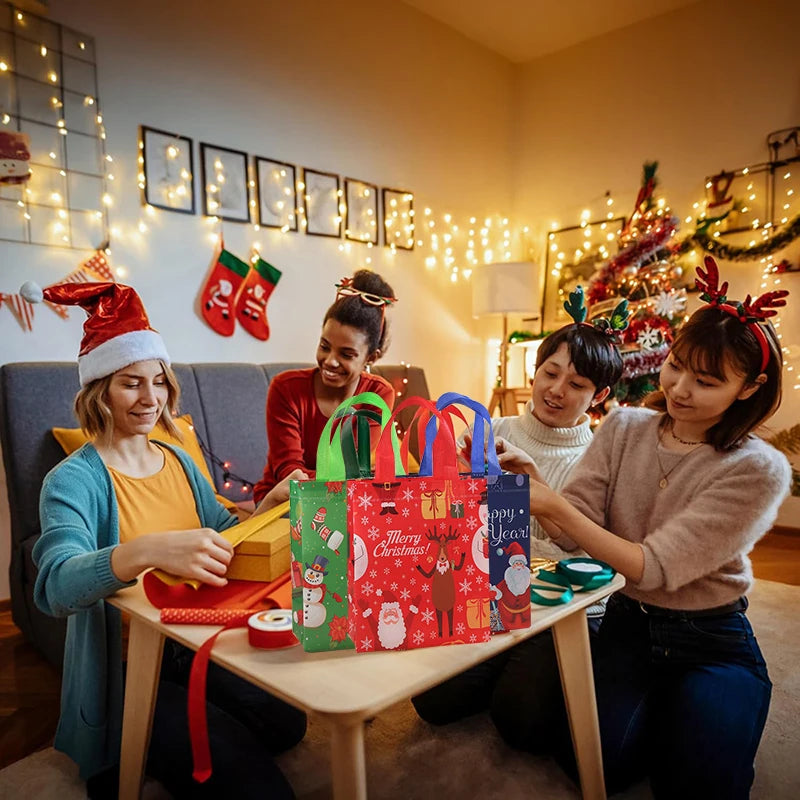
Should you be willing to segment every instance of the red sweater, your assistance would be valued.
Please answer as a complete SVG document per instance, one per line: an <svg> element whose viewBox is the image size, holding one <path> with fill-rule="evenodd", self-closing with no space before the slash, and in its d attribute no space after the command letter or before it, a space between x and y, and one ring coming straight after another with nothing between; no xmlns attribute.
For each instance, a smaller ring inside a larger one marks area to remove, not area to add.
<svg viewBox="0 0 800 800"><path fill-rule="evenodd" d="M328 418L319 409L314 392L314 378L318 367L281 372L270 383L266 406L266 427L269 446L267 461L262 478L254 487L254 500L259 503L270 489L294 470L300 468L314 478L318 443ZM362 372L355 394L369 391L379 394L392 409L395 397L395 393L391 385L382 377Z"/></svg>

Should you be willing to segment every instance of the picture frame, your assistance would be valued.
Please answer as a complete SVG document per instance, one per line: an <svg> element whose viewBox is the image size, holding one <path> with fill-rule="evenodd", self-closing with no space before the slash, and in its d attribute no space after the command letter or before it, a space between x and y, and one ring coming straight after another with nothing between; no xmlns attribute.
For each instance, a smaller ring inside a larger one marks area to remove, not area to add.
<svg viewBox="0 0 800 800"><path fill-rule="evenodd" d="M563 308L563 302L568 299L568 295L579 283L586 289L592 276L602 264L617 252L616 239L625 220L625 216L611 219L589 221L584 224L566 227L550 232L547 241L541 315L542 331L551 331L570 323L572 319ZM607 250L604 256L599 250L600 244ZM612 234L612 240L607 239Z"/></svg>
<svg viewBox="0 0 800 800"><path fill-rule="evenodd" d="M341 238L342 225L341 206L341 193L340 179L337 174L310 169L303 168L304 181L303 198L303 205L306 221L305 232L310 235L321 236L333 238Z"/></svg>
<svg viewBox="0 0 800 800"><path fill-rule="evenodd" d="M384 245L394 249L413 250L415 245L414 196L410 191L384 187L382 193Z"/></svg>
<svg viewBox="0 0 800 800"><path fill-rule="evenodd" d="M356 179L344 178L345 214L345 238L349 240L374 245L378 245L378 194L377 185Z"/></svg>
<svg viewBox="0 0 800 800"><path fill-rule="evenodd" d="M771 187L771 173L768 165L761 165L743 170L721 172L705 178L706 205L706 219L713 219L724 214L724 218L711 224L708 228L709 235L729 236L733 234L747 234L734 238L737 244L749 241L752 232L770 222L775 223L773 212L773 201Z"/></svg>
<svg viewBox="0 0 800 800"><path fill-rule="evenodd" d="M144 204L179 213L195 214L193 142L191 138L147 126L141 124L139 144L142 161L142 171L143 177L142 200Z"/></svg>
<svg viewBox="0 0 800 800"><path fill-rule="evenodd" d="M294 165L284 162L255 155L254 162L259 224L264 227L296 232L298 228L297 209L296 170Z"/></svg>
<svg viewBox="0 0 800 800"><path fill-rule="evenodd" d="M245 152L212 144L200 142L200 156L203 184L204 212L205 216L215 216L227 221L249 223L251 219L249 196L248 168L248 156Z"/></svg>

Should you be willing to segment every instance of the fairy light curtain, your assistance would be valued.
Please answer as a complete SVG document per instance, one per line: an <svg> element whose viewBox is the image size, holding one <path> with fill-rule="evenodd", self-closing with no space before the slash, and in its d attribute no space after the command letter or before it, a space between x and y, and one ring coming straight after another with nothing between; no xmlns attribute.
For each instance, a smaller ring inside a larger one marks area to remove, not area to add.
<svg viewBox="0 0 800 800"><path fill-rule="evenodd" d="M29 178L21 182L0 183L0 240L68 248L93 250L98 243L108 238L108 205L112 202L106 187L114 176L106 171L111 159L105 151L105 132L97 88L97 70L94 40L89 36L20 9L9 3L0 2L0 133L27 134Z"/></svg>

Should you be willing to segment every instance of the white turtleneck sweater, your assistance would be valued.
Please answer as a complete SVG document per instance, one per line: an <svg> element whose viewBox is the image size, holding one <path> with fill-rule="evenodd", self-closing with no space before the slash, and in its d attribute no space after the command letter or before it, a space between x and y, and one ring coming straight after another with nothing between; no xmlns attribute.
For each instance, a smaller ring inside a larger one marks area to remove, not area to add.
<svg viewBox="0 0 800 800"><path fill-rule="evenodd" d="M565 485L572 471L593 439L589 415L583 414L575 427L555 428L545 425L533 415L533 401L529 400L523 413L517 416L492 419L492 427L495 437L501 437L513 445L523 450L533 458L540 473L550 487L558 492ZM531 519L531 557L549 558L559 560L577 555L576 551L565 551L550 539L533 515ZM463 445L463 435L458 444Z"/></svg>

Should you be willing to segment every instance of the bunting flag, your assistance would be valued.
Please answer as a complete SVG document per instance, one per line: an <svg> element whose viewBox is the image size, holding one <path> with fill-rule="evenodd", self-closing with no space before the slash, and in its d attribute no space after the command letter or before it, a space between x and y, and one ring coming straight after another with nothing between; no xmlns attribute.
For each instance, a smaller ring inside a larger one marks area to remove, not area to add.
<svg viewBox="0 0 800 800"><path fill-rule="evenodd" d="M101 281L116 282L104 251L100 248L93 255L56 283L81 283ZM28 331L32 331L34 307L19 294L0 293L0 306L7 305L23 329ZM67 306L45 301L45 304L63 319L68 319L69 315Z"/></svg>
<svg viewBox="0 0 800 800"><path fill-rule="evenodd" d="M0 302L4 302L9 308L23 329L23 330L32 331L34 312L34 306L17 293L13 294L2 293L0 296Z"/></svg>

